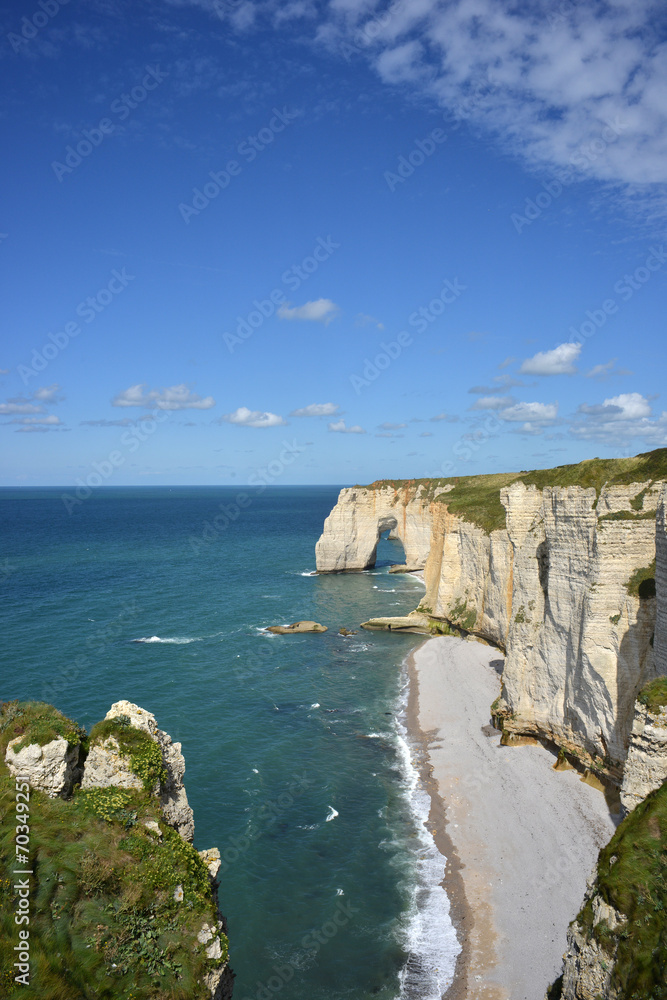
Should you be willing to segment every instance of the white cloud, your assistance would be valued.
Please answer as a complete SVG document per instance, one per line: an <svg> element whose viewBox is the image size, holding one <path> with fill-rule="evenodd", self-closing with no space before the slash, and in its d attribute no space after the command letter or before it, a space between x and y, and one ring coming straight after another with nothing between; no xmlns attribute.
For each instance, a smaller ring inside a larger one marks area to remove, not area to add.
<svg viewBox="0 0 667 1000"><path fill-rule="evenodd" d="M56 383L46 387L37 388L32 395L33 399L43 402L54 403L62 399L64 397L59 396L60 389L60 385Z"/></svg>
<svg viewBox="0 0 667 1000"><path fill-rule="evenodd" d="M631 375L634 373L628 370L614 367L618 358L613 358L609 362L594 366L591 370L586 373L586 377L600 381L604 381L614 375Z"/></svg>
<svg viewBox="0 0 667 1000"><path fill-rule="evenodd" d="M558 412L558 404L545 404L537 402L521 402L501 411L499 416L504 420L512 422L520 422L539 423L552 422L557 418Z"/></svg>
<svg viewBox="0 0 667 1000"><path fill-rule="evenodd" d="M528 374L544 376L565 374L566 375L575 374L577 370L574 363L579 357L582 348L582 344L570 343L564 343L552 350L544 352L539 352L531 358L524 360L519 370L521 374Z"/></svg>
<svg viewBox="0 0 667 1000"><path fill-rule="evenodd" d="M239 407L232 413L224 415L221 420L235 425L256 428L266 428L287 425L283 417L269 412L257 411L253 411L246 407Z"/></svg>
<svg viewBox="0 0 667 1000"><path fill-rule="evenodd" d="M515 403L514 397L510 396L498 397L500 396L483 396L476 400L474 404L468 409L475 410L498 410L505 409L511 406Z"/></svg>
<svg viewBox="0 0 667 1000"><path fill-rule="evenodd" d="M380 425L378 425L378 429L388 431L402 429L406 427L406 423L399 423L385 422Z"/></svg>
<svg viewBox="0 0 667 1000"><path fill-rule="evenodd" d="M360 313L355 317L355 325L363 327L371 324L381 331L385 329L384 324L371 315Z"/></svg>
<svg viewBox="0 0 667 1000"><path fill-rule="evenodd" d="M147 407L168 410L199 409L209 409L215 405L215 399L210 396L203 398L199 395L192 392L189 386L184 384L146 391L146 383L136 384L117 394L112 401L112 405L118 407Z"/></svg>
<svg viewBox="0 0 667 1000"><path fill-rule="evenodd" d="M340 405L331 403L324 403L322 404L311 404L305 407L295 410L290 413L291 417L309 417L332 416L338 413Z"/></svg>
<svg viewBox="0 0 667 1000"><path fill-rule="evenodd" d="M55 415L50 415L42 417L31 417L17 418L11 421L12 424L35 425L60 426L62 423L59 417Z"/></svg>
<svg viewBox="0 0 667 1000"><path fill-rule="evenodd" d="M577 437L589 440L593 439L616 445L637 438L643 438L650 446L667 446L667 412L663 412L659 417L653 417L650 403L641 393L622 394L605 399L602 404L592 405L584 404L579 407L578 413L571 427L572 433Z"/></svg>
<svg viewBox="0 0 667 1000"><path fill-rule="evenodd" d="M635 392L623 394L604 400L604 407L613 407L619 410L619 419L628 419L632 420L651 416L651 408L649 402L639 393Z"/></svg>
<svg viewBox="0 0 667 1000"><path fill-rule="evenodd" d="M301 306L290 307L288 303L281 305L276 314L282 319L321 322L327 326L339 311L339 307L329 299L322 299L307 302Z"/></svg>
<svg viewBox="0 0 667 1000"><path fill-rule="evenodd" d="M413 0L392 5L384 15L364 14L365 4L331 3L329 24L320 28L319 38L335 49L345 37L366 50L380 77L388 83L407 82L434 98L459 120L465 119L495 136L504 147L524 157L528 164L624 184L644 184L667 180L667 121L665 46L657 43L655 25L663 6L656 0L615 0L610 4L567 4L564 13L556 6L516 4L508 0Z"/></svg>
<svg viewBox="0 0 667 1000"><path fill-rule="evenodd" d="M347 427L343 418L339 420L328 424L328 430L332 432L362 434L367 432L359 425L354 425L350 427Z"/></svg>
<svg viewBox="0 0 667 1000"><path fill-rule="evenodd" d="M44 412L44 408L33 404L26 401L27 402L9 402L0 404L0 415L27 414L35 414Z"/></svg>

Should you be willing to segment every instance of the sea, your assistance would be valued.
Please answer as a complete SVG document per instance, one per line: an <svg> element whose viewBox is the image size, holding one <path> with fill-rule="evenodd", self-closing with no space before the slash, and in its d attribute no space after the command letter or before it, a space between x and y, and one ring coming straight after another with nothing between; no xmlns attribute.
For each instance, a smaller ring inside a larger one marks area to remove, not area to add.
<svg viewBox="0 0 667 1000"><path fill-rule="evenodd" d="M183 745L186 792L194 811L196 849L218 847L222 857L219 898L228 923L235 1000L438 1000L452 981L458 946L442 882L445 864L426 825L430 801L418 778L417 755L405 726L408 683L406 659L421 637L366 632L358 624L373 616L407 614L419 601L423 584L409 575L389 575L388 566L403 559L400 542L381 539L375 568L361 573L315 575L315 544L340 491L338 486L249 488L240 504L237 487L97 488L80 501L70 489L0 489L2 660L0 699L43 699L89 729L118 700L127 699L155 714L159 726ZM329 627L327 633L279 636L264 632L266 626L311 618ZM339 635L341 626L357 634Z"/></svg>

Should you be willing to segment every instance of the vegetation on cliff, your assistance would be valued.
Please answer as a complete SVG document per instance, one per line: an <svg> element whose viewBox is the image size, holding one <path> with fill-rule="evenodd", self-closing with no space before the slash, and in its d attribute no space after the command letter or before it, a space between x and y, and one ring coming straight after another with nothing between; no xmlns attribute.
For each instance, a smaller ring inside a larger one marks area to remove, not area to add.
<svg viewBox="0 0 667 1000"><path fill-rule="evenodd" d="M594 890L575 922L586 939L597 943L603 956L600 960L606 973L611 970L609 992L620 1000L667 1000L667 982L665 978L667 957L667 782L641 802L623 821L610 842L600 853ZM612 928L604 918L595 923L594 901L598 898L621 915L621 922ZM549 998L561 997L562 978L550 989Z"/></svg>
<svg viewBox="0 0 667 1000"><path fill-rule="evenodd" d="M408 499L420 492L424 499L446 504L450 512L488 532L504 527L506 523L505 510L500 500L500 490L516 482L539 488L579 486L586 489L594 488L598 497L604 485L627 485L633 483L667 480L667 447L631 457L619 459L590 459L574 465L566 465L544 470L527 471L491 475L465 476L437 479L393 480L379 480L364 489L391 487ZM655 516L653 511L642 512L645 489L630 504L643 517ZM606 519L618 519L618 515L605 515ZM444 487L454 487L444 492Z"/></svg>
<svg viewBox="0 0 667 1000"><path fill-rule="evenodd" d="M84 731L49 705L13 702L0 705L0 813L2 820L0 843L0 996L56 1000L99 998L128 1000L210 1000L210 992L202 980L213 964L219 966L226 956L211 962L197 936L205 922L215 926L218 916L209 874L197 851L164 822L158 799L149 790L160 769L144 737L116 720L93 730L98 735L108 727L128 748L147 787L142 790L111 788L76 789L71 799L54 798L30 788L28 811L17 812L16 782L3 763L8 741L21 735L23 744L45 744L59 736L80 747L82 760L89 744ZM15 982L19 926L14 922L20 899L17 870L30 870L29 921L21 928L29 931L30 979L28 986ZM17 823L29 827L28 843L22 849L25 860L17 862Z"/></svg>

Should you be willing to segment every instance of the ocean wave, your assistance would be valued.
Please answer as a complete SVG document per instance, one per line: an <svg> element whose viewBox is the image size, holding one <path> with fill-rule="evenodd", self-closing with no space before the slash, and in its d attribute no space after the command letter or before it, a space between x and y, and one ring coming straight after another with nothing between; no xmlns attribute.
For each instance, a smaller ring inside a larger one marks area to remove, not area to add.
<svg viewBox="0 0 667 1000"><path fill-rule="evenodd" d="M311 710L312 709L315 709L320 707L320 703L314 703L310 705Z"/></svg>
<svg viewBox="0 0 667 1000"><path fill-rule="evenodd" d="M144 643L149 644L153 643L172 644L188 644L194 642L201 641L201 637L195 637L191 638L185 637L162 638L158 636L152 636L150 637L143 637L130 640L135 643Z"/></svg>
<svg viewBox="0 0 667 1000"><path fill-rule="evenodd" d="M457 957L461 950L450 915L450 901L441 884L445 872L446 858L440 853L428 825L431 803L430 796L422 785L418 768L414 760L405 721L408 692L407 678L401 695L400 712L396 721L396 746L403 783L403 788L413 819L417 835L413 850L413 862L416 875L410 908L399 932L400 942L409 957L399 975L400 985L400 1000L438 1000L452 983Z"/></svg>
<svg viewBox="0 0 667 1000"><path fill-rule="evenodd" d="M309 571L305 571L299 572L298 576L299 575L303 577L310 577L318 575L316 570L311 570Z"/></svg>
<svg viewBox="0 0 667 1000"><path fill-rule="evenodd" d="M330 822L339 816L339 812L332 806L328 806L329 812L326 818L326 822Z"/></svg>

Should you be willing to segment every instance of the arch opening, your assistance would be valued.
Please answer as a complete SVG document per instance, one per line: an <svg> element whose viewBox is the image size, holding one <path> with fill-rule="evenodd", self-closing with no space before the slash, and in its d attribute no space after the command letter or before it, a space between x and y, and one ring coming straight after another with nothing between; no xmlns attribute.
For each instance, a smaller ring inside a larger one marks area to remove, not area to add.
<svg viewBox="0 0 667 1000"><path fill-rule="evenodd" d="M397 531L397 521L393 518L384 518L379 521L377 529L377 541L369 565L379 568L405 563L405 550Z"/></svg>

